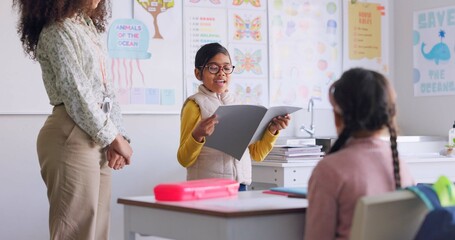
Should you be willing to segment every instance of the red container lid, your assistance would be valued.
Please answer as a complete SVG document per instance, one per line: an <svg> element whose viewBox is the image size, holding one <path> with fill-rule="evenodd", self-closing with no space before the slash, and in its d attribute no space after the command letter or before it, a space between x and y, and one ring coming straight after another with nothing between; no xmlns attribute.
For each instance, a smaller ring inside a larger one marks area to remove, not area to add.
<svg viewBox="0 0 455 240"><path fill-rule="evenodd" d="M238 194L239 183L235 180L220 178L211 178L209 179L192 180L188 181L171 183L166 183L158 184L154 189L155 199L159 201L178 201L193 200L223 197L233 196Z"/></svg>

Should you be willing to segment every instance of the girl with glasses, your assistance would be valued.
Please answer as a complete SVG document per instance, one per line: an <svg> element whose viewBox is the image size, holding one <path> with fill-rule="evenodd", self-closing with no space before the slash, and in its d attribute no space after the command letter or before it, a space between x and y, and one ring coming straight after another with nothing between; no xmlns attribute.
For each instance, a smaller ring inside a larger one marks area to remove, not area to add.
<svg viewBox="0 0 455 240"><path fill-rule="evenodd" d="M219 105L229 105L236 104L234 97L228 90L229 85L234 67L227 49L217 43L212 43L202 46L198 51L195 58L195 66L194 73L196 78L202 82L198 89L198 92L187 99L183 105L181 113L181 127L180 144L177 155L179 163L187 169L187 179L192 180L210 178L227 178L237 180L240 184L240 191L246 190L247 185L251 184L251 159L257 161L261 161L265 158L272 148L278 136L280 130L285 129L288 125L290 119L289 115L274 118L263 135L262 139L250 145L247 151L241 159L235 159L229 155L215 149L204 146L205 142L205 137L210 136L214 131L218 122L217 117L214 113Z"/></svg>

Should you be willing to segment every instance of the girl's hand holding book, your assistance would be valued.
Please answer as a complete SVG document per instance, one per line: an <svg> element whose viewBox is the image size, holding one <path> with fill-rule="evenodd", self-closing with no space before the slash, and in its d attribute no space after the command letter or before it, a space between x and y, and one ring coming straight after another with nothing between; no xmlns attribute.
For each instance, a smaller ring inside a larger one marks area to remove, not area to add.
<svg viewBox="0 0 455 240"><path fill-rule="evenodd" d="M278 131L285 129L288 125L291 118L289 114L284 115L286 116L278 116L272 119L272 120L268 128L269 131L274 135L275 135L279 132Z"/></svg>
<svg viewBox="0 0 455 240"><path fill-rule="evenodd" d="M215 128L215 126L218 122L217 116L215 114L210 117L204 120L201 120L195 128L192 134L194 139L199 142L203 142L204 138L205 137L209 136L214 132Z"/></svg>

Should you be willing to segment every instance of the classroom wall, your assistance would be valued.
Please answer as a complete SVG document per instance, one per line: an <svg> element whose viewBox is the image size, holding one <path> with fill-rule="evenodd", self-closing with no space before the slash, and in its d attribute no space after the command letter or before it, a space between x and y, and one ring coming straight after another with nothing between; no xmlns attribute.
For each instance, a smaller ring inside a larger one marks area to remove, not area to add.
<svg viewBox="0 0 455 240"><path fill-rule="evenodd" d="M48 207L45 187L40 176L35 144L38 131L46 119L46 115L0 115L0 148L2 155L0 162L0 239L26 240L31 239L48 239L47 221ZM134 151L133 164L120 171L113 171L112 215L111 220L111 240L123 240L123 207L115 203L118 197L151 194L154 186L160 182L185 180L185 170L179 166L176 159L179 138L179 115L124 115L125 126L133 140L132 144ZM399 113L398 122L403 135L445 135L455 117L455 112L452 107L445 108L440 106L454 100L454 96L438 97L413 97L412 78L412 13L416 10L452 5L452 0L393 0L391 6L393 13L392 18L396 20L391 28L393 40L391 39L392 63L391 79L397 89ZM316 110L315 115L316 135L321 136L331 136L335 134L331 110ZM310 118L305 109L293 115L292 125L281 134L285 136L307 136L298 130L301 124L309 124ZM3 69L11 64L4 55L0 55L0 65ZM0 94L8 89L1 87ZM24 56L23 61L30 61Z"/></svg>
<svg viewBox="0 0 455 240"><path fill-rule="evenodd" d="M395 67L394 82L398 97L398 123L400 127L401 134L406 135L436 135L447 136L449 128L451 128L455 118L454 104L455 102L455 96L414 97L412 78L413 58L412 32L413 28L413 11L451 6L455 5L454 0L394 0L395 9L394 14L394 34L393 34L395 46Z"/></svg>

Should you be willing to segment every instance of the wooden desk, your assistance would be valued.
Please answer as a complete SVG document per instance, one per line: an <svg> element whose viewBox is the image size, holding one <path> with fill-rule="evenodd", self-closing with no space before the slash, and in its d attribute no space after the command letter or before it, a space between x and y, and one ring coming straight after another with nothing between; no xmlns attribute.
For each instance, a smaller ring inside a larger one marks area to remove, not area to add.
<svg viewBox="0 0 455 240"><path fill-rule="evenodd" d="M306 199L289 198L284 196L262 193L262 191L245 191L234 197L192 201L172 202L157 202L153 196L146 196L119 198L117 203L124 204L124 235L126 240L135 240L135 232L144 235L155 236L180 240L246 240L250 239L273 240L279 239L296 240L303 240L304 218L305 210L308 204Z"/></svg>

